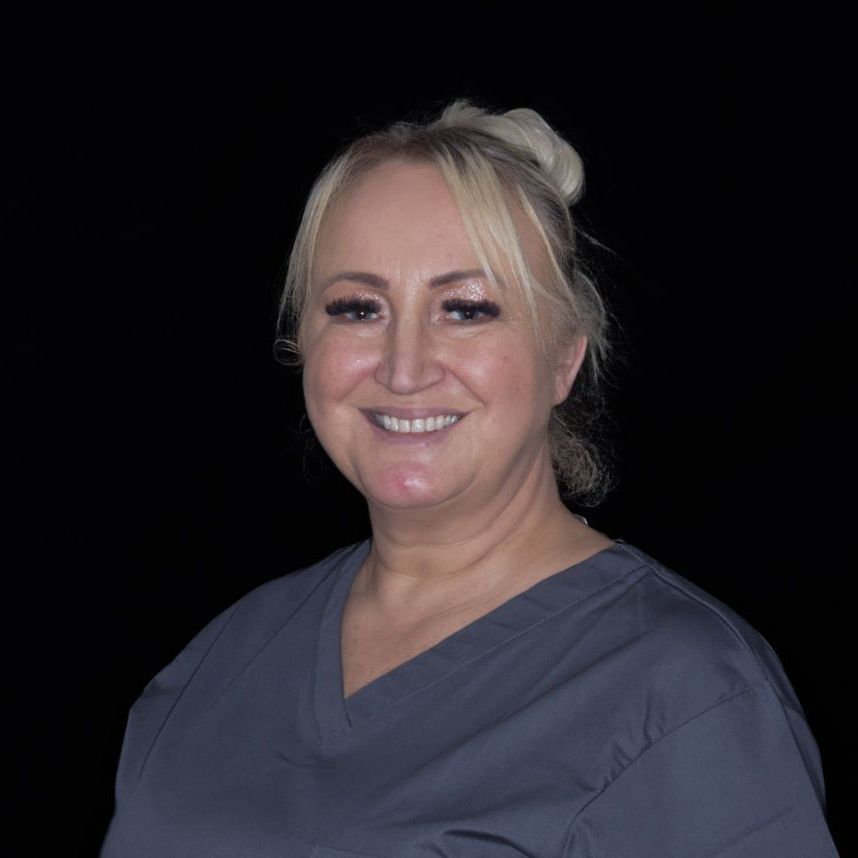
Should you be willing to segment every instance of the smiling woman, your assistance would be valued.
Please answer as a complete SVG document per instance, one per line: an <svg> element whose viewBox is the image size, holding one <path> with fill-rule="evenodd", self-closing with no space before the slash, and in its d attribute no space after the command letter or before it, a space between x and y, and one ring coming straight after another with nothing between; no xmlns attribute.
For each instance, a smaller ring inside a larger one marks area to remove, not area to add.
<svg viewBox="0 0 858 858"><path fill-rule="evenodd" d="M116 808L102 858L161 856L529 856L627 858L729 854L733 856L834 856L824 814L824 787L817 745L782 665L767 641L734 611L640 549L592 528L562 500L596 503L610 484L600 456L581 428L591 422L608 352L608 311L581 266L569 206L581 192L584 171L577 153L534 111L523 108L496 115L460 99L426 124L401 123L354 141L325 168L310 195L292 253L280 311L289 331L278 342L301 372L308 416L321 445L368 505L372 534L306 568L259 586L213 620L146 688L130 712L116 784Z"/></svg>
<svg viewBox="0 0 858 858"><path fill-rule="evenodd" d="M483 302L482 314L502 315L498 303L507 303L503 315L517 318L546 362L557 367L576 344L584 350L575 386L551 408L548 425L548 447L557 485L563 496L580 506L598 506L614 483L600 439L605 415L602 392L609 355L609 310L585 271L578 250L578 236L569 208L584 191L583 165L577 152L534 111L523 108L497 116L460 99L427 126L399 121L386 130L357 139L326 167L312 188L292 253L279 314L284 333L276 341L281 361L301 367L306 359L305 324L314 295L323 295L337 283L337 302L360 300L369 314L380 312L380 293L398 280L371 266L358 265L356 260L380 258L356 247L360 240L390 226L401 233L411 224L417 243L394 231L389 234L404 251L429 256L424 285L429 289L458 286L447 298L447 311L468 312L461 303ZM381 187L380 176L405 169L421 175L429 196L422 200L415 184L409 193L361 203L358 190L374 174L373 186ZM339 224L358 253L342 253L340 266L319 245ZM487 301L481 283L504 301ZM421 225L425 213L437 220L438 228ZM382 246L382 260L391 267L395 257ZM367 214L379 218L375 228L364 222ZM404 217L407 205L414 207L413 217ZM429 211L436 202L444 211Z"/></svg>
<svg viewBox="0 0 858 858"><path fill-rule="evenodd" d="M351 184L328 213L316 239L314 277L299 326L307 413L322 445L337 466L369 501L371 513L377 520L384 507L459 505L458 521L476 517L490 520L525 498L547 498L546 487L555 485L546 432L552 408L565 401L585 355L587 336L569 337L569 345L552 366L512 290L485 273L463 223L459 207L442 173L434 166L397 160L379 164ZM462 416L428 436L421 420ZM532 228L519 216L519 230L530 234L529 246L539 248ZM529 258L532 270L546 267L540 257ZM367 414L379 415L379 420L366 421Z"/></svg>

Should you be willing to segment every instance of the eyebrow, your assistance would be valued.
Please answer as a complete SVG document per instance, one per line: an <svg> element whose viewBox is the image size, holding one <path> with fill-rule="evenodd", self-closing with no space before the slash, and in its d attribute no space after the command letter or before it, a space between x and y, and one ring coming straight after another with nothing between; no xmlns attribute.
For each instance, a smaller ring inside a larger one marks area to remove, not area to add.
<svg viewBox="0 0 858 858"><path fill-rule="evenodd" d="M378 289L384 290L389 288L389 283L381 276L367 272L353 271L344 271L327 278L322 282L322 290L326 289L335 283L344 280L356 282ZM457 270L433 277L429 282L430 288L446 285L457 281L479 277L489 279L482 267L477 269Z"/></svg>

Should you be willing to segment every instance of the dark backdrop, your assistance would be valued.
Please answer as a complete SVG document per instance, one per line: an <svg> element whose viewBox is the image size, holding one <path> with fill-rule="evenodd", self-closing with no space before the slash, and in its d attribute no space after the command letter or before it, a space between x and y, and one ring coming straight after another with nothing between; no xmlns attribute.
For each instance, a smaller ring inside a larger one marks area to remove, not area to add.
<svg viewBox="0 0 858 858"><path fill-rule="evenodd" d="M576 211L582 225L610 249L591 256L606 296L625 326L625 357L611 395L621 484L600 509L583 511L598 529L639 546L736 609L774 645L799 695L823 755L831 829L846 853L850 741L845 704L851 573L846 544L852 525L847 450L848 240L845 66L835 43L837 21L749 22L741 13L689 7L617 26L609 19L566 28L556 43L523 55L513 26L503 39L446 31L419 45L409 30L369 44L339 21L335 31L301 28L238 34L230 29L108 22L56 22L17 55L5 109L14 149L7 157L6 232L13 248L4 332L11 350L6 468L12 503L7 604L13 711L21 717L12 740L20 797L42 822L29 830L36 855L60 838L66 855L95 855L112 811L113 780L128 708L152 676L215 614L259 583L301 567L369 532L363 502L321 457L303 454L300 381L272 358L275 312L284 266L310 183L343 139L408 114L435 113L453 97L466 96L497 110L530 105L578 147L586 166L587 194Z"/></svg>

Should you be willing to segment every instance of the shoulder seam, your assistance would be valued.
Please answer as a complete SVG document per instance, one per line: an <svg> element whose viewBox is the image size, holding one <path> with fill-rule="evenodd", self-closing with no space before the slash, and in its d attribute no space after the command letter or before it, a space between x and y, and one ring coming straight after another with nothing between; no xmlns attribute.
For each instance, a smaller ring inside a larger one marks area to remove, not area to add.
<svg viewBox="0 0 858 858"><path fill-rule="evenodd" d="M679 592L699 605L720 620L740 642L753 659L760 670L762 677L766 678L767 672L759 657L745 636L735 625L731 619L716 606L704 600L683 586L681 581L676 581L663 574L666 568L657 562L640 556L635 552L631 551L633 555L638 557L655 575L663 584ZM678 575L672 570L666 569L673 574ZM759 631L757 631L761 638L765 639ZM712 599L718 599L713 594Z"/></svg>
<svg viewBox="0 0 858 858"><path fill-rule="evenodd" d="M765 679L759 682L741 689L716 701L696 714L675 725L643 748L638 755L625 766L598 791L575 815L569 827L570 832L580 817L594 802L598 801L613 784L651 749L683 727L704 716L715 709L732 701L741 696L770 684L768 680Z"/></svg>

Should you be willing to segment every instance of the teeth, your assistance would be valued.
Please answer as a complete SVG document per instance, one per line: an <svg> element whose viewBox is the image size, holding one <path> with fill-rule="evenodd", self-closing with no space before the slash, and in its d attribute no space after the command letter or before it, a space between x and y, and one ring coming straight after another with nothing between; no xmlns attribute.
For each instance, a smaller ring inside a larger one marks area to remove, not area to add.
<svg viewBox="0 0 858 858"><path fill-rule="evenodd" d="M430 432L445 428L462 419L457 415L439 415L427 418L401 419L384 414L372 412L373 419L379 426L389 431L401 433L417 433Z"/></svg>

